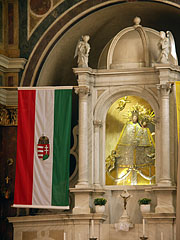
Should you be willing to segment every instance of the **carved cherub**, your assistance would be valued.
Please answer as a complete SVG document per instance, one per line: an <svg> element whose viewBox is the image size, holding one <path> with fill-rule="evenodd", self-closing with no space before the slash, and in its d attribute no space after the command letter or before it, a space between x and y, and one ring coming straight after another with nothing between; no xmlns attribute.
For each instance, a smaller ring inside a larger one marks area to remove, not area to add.
<svg viewBox="0 0 180 240"><path fill-rule="evenodd" d="M113 150L111 151L111 155L109 155L106 159L106 171L112 172L111 171L115 168L116 156L116 152L117 151Z"/></svg>

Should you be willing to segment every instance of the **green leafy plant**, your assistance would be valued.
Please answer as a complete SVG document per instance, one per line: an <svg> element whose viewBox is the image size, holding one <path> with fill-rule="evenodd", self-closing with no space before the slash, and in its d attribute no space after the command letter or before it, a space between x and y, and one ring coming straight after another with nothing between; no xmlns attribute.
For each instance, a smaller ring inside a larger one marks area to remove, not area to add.
<svg viewBox="0 0 180 240"><path fill-rule="evenodd" d="M138 201L139 205L146 205L151 203L151 199L145 198L140 199Z"/></svg>
<svg viewBox="0 0 180 240"><path fill-rule="evenodd" d="M106 204L107 200L104 198L97 198L95 199L94 200L94 204L96 205L100 205L101 206Z"/></svg>

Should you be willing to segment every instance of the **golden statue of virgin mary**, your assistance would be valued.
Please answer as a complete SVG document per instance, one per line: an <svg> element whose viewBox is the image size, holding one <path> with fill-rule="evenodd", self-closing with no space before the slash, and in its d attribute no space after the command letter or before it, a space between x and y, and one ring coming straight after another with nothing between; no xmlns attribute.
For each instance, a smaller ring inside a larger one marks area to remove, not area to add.
<svg viewBox="0 0 180 240"><path fill-rule="evenodd" d="M154 112L149 110L138 104L136 104L128 113L128 119L122 130L117 144L115 150L112 150L111 154L106 160L106 170L109 177L113 179L116 184L124 184L133 185L140 184L140 182L143 182L143 184L152 184L154 180L155 150L155 144L150 130L148 127L148 123L153 122ZM146 181L140 181L143 179Z"/></svg>

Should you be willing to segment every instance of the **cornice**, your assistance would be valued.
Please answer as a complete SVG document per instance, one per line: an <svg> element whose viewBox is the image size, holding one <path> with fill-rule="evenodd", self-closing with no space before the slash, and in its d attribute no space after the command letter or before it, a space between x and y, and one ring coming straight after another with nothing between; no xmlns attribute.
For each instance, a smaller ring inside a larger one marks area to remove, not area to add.
<svg viewBox="0 0 180 240"><path fill-rule="evenodd" d="M5 56L1 54L0 55L0 71L5 72L20 72L21 69L24 69L24 67L27 61L25 58L10 58Z"/></svg>

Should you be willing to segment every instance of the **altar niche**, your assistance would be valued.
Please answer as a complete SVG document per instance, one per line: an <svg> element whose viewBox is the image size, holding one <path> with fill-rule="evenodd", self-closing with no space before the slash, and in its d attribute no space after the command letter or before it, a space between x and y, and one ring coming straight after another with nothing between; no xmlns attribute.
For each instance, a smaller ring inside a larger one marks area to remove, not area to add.
<svg viewBox="0 0 180 240"><path fill-rule="evenodd" d="M106 177L106 185L150 185L155 184L156 180L155 179L155 122L154 124L155 115L153 110L149 103L143 99L137 96L126 96L119 99L112 104L107 113L106 122L106 157L105 161Z"/></svg>

